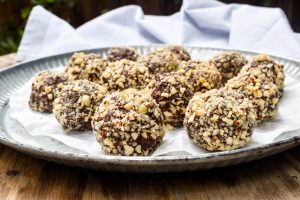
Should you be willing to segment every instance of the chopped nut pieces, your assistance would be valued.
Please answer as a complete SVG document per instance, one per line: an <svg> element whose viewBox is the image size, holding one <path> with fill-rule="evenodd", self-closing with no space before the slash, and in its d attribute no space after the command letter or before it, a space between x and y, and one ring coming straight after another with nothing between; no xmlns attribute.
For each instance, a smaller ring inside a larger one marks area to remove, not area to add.
<svg viewBox="0 0 300 200"><path fill-rule="evenodd" d="M87 80L98 83L100 79L100 77L103 71L104 71L108 64L106 60L100 57L102 56L93 53L87 54L81 52L79 53L74 53L70 59L69 60L65 68L65 72L67 76L69 81L78 80Z"/></svg>
<svg viewBox="0 0 300 200"><path fill-rule="evenodd" d="M275 62L272 58L267 55L263 54L259 54L259 55L254 56L250 62L242 69L240 73L242 74L246 72L250 72L253 70L257 69L261 71L259 79L267 79L275 84L278 88L281 93L282 93L284 86L284 81L285 77L283 69L284 66Z"/></svg>
<svg viewBox="0 0 300 200"><path fill-rule="evenodd" d="M79 80L68 83L70 84L64 86L60 93L54 102L54 107L53 111L57 120L61 124L64 129L68 131L73 130L81 131L92 130L91 123L91 119L97 107L100 103L107 91L108 90L104 87L89 81L85 80Z"/></svg>
<svg viewBox="0 0 300 200"><path fill-rule="evenodd" d="M146 67L142 64L128 60L124 59L123 60L117 61L109 64L109 65L103 73L101 77L101 83L108 88L109 91L122 90L129 88L133 88L142 89L150 82L151 78L151 76L147 67Z"/></svg>
<svg viewBox="0 0 300 200"><path fill-rule="evenodd" d="M232 51L234 52L225 52L216 56L212 59L209 61L214 65L215 65L217 69L218 69L222 76L222 80L223 84L227 82L230 79L237 75L245 64L247 64L247 60L246 59L241 53L236 52Z"/></svg>
<svg viewBox="0 0 300 200"><path fill-rule="evenodd" d="M97 109L93 118L92 123L93 129L102 148L105 152L112 155L133 156L145 156L151 154L162 142L164 136L163 121L163 116L157 104L148 92L147 94L142 90L128 89L126 90L114 92L107 95Z"/></svg>
<svg viewBox="0 0 300 200"><path fill-rule="evenodd" d="M198 145L210 151L220 151L236 149L244 146L249 143L253 130L256 124L253 105L252 105L251 101L238 91L233 90L231 91L221 89L217 90L211 90L205 93L196 93L189 103L186 113L184 123L187 129L188 136Z"/></svg>
<svg viewBox="0 0 300 200"><path fill-rule="evenodd" d="M256 116L256 120L259 122L270 118L274 116L277 112L277 108L281 94L275 84L271 82L267 79L264 79L261 70L255 69L244 73L228 81L225 87L228 90L238 90L244 93L250 100L253 104L255 109Z"/></svg>
<svg viewBox="0 0 300 200"><path fill-rule="evenodd" d="M139 56L135 48L129 47L113 47L109 49L107 53L107 57L108 61L113 62L120 60L125 59L133 61L136 61Z"/></svg>
<svg viewBox="0 0 300 200"><path fill-rule="evenodd" d="M164 48L162 49L165 51L169 51L178 56L178 59L182 61L187 61L191 59L189 54L182 46L176 45L169 45Z"/></svg>
<svg viewBox="0 0 300 200"><path fill-rule="evenodd" d="M176 70L178 66L180 61L177 55L170 51L166 51L161 49L161 50L154 51L142 56L138 59L138 62L141 63L149 69L149 72L153 74L160 73L175 71Z"/></svg>
<svg viewBox="0 0 300 200"><path fill-rule="evenodd" d="M217 70L215 66L211 65L207 62L205 62L197 60L190 60L188 61L182 61L179 66L177 73L185 77L186 78L188 83L192 86L193 90L193 92L205 92L211 89L218 88L221 86L221 79L222 77L218 70Z"/></svg>
<svg viewBox="0 0 300 200"><path fill-rule="evenodd" d="M44 71L44 72L39 73L35 78L32 84L31 97L30 95L29 104L30 108L35 111L51 113L53 108L53 102L62 88L64 84L66 84L67 80L66 76L63 75L63 73L55 72Z"/></svg>
<svg viewBox="0 0 300 200"><path fill-rule="evenodd" d="M156 80L151 82L148 86L152 96L158 104L164 116L165 123L170 124L176 126L182 125L183 119L184 119L185 109L193 95L193 88L189 85L184 77L174 72L170 72L172 73L158 74L156 76Z"/></svg>

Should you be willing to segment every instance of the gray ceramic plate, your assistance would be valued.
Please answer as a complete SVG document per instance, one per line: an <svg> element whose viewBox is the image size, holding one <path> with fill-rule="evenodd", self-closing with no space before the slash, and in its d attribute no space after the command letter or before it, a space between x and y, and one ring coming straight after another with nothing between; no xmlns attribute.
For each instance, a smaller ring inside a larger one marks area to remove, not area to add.
<svg viewBox="0 0 300 200"><path fill-rule="evenodd" d="M9 109L7 105L9 96L32 78L37 72L47 69L55 68L65 64L72 53L68 53L59 55L52 56L27 62L9 67L0 71L0 143L33 156L55 162L75 166L113 171L136 172L159 172L182 171L187 171L225 166L255 160L275 154L291 148L299 144L300 140L299 132L290 132L279 137L271 144L253 147L249 147L231 151L208 153L200 156L182 155L173 155L154 157L131 157L109 156L92 156L72 149L60 148L63 144L53 141L53 145L42 147L37 147L31 146L13 139L8 135L9 131L18 131L18 124L12 127L8 125L7 121L9 117L8 114ZM208 58L227 49L195 47L186 47L191 54L193 58ZM274 56L277 61L285 65L285 72L296 79L300 79L300 63L295 61ZM160 46L136 47L140 53L145 53ZM99 53L104 56L108 48L102 48L84 51ZM250 56L257 53L245 51L240 51L246 55Z"/></svg>

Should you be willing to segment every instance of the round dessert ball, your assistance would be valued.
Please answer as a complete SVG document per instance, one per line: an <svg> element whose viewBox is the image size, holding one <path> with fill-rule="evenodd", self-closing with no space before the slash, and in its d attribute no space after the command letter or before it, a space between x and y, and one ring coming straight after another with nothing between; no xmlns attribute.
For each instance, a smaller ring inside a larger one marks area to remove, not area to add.
<svg viewBox="0 0 300 200"><path fill-rule="evenodd" d="M223 84L227 82L230 79L237 75L240 71L243 66L247 64L247 60L241 53L232 51L234 52L225 52L218 55L214 57L213 58L210 62L215 65L217 69L218 69L222 76L222 82Z"/></svg>
<svg viewBox="0 0 300 200"><path fill-rule="evenodd" d="M139 56L136 49L131 47L113 47L109 49L107 53L107 57L108 61L113 62L120 60L125 59L133 61L136 61Z"/></svg>
<svg viewBox="0 0 300 200"><path fill-rule="evenodd" d="M175 71L177 68L180 61L177 55L170 51L166 51L161 49L149 53L139 58L138 61L139 62L146 66L149 70L149 72L153 74L160 73Z"/></svg>
<svg viewBox="0 0 300 200"><path fill-rule="evenodd" d="M219 88L221 85L221 81L222 77L218 70L212 65L211 66L208 62L204 62L197 60L190 60L188 61L182 61L179 66L177 73L183 76L187 79L187 81L192 87L193 88L193 92L205 92L211 89L215 88Z"/></svg>
<svg viewBox="0 0 300 200"><path fill-rule="evenodd" d="M182 76L175 72L170 72L172 73L158 74L156 75L155 80L149 83L148 87L150 91L152 96L158 104L163 114L165 123L174 126L178 126L182 125L184 117L186 107L189 101L193 95L193 90L191 86L187 82L184 76Z"/></svg>
<svg viewBox="0 0 300 200"><path fill-rule="evenodd" d="M255 114L257 122L261 122L262 121L270 118L276 115L279 102L281 95L277 86L273 83L267 80L260 78L262 73L260 70L256 69L255 70L251 70L251 72L245 73L228 81L226 85L225 84L225 89L230 90L238 90L245 94L254 105Z"/></svg>
<svg viewBox="0 0 300 200"><path fill-rule="evenodd" d="M77 80L87 80L98 83L100 79L100 77L103 71L104 71L108 64L106 60L102 58L101 57L100 55L92 53L86 54L82 52L78 52L80 53L74 53L70 59L69 60L65 68L65 73L70 81Z"/></svg>
<svg viewBox="0 0 300 200"><path fill-rule="evenodd" d="M62 73L45 71L40 73L34 78L32 85L31 93L29 101L29 105L31 109L35 111L42 112L51 113L53 108L53 102L60 90L62 89L63 85L67 83L67 79L65 75Z"/></svg>
<svg viewBox="0 0 300 200"><path fill-rule="evenodd" d="M87 80L77 80L70 83L63 87L63 88L54 102L54 106L53 111L58 122L62 125L63 129L69 131L73 130L80 131L92 130L91 123L91 119L97 107L101 102L107 92L106 88L95 83L91 82Z"/></svg>
<svg viewBox="0 0 300 200"><path fill-rule="evenodd" d="M187 61L191 59L190 54L187 52L188 51L181 46L179 45L168 45L167 47L163 48L163 50L172 52L173 53L177 55L179 60L183 61Z"/></svg>
<svg viewBox="0 0 300 200"><path fill-rule="evenodd" d="M268 79L275 84L278 88L280 92L283 92L284 86L284 81L285 77L283 69L284 69L284 66L275 62L272 58L267 55L263 54L259 54L259 55L254 56L250 62L244 67L243 68L240 73L251 72L252 70L259 69L262 73L260 74L260 78L263 79Z"/></svg>
<svg viewBox="0 0 300 200"><path fill-rule="evenodd" d="M97 139L105 152L112 155L133 156L147 156L157 149L160 144L162 143L165 132L163 128L163 116L158 106L150 94L141 90L131 88L126 90L113 92L105 97L99 107L98 107L92 120L93 131L96 133Z"/></svg>
<svg viewBox="0 0 300 200"><path fill-rule="evenodd" d="M253 106L250 100L244 97L244 95L238 91L217 90L213 89L205 93L198 93L194 95L189 104L186 111L184 124L187 129L187 133L190 139L198 145L210 151L220 151L231 150L243 147L249 143L254 128L256 124L254 113Z"/></svg>
<svg viewBox="0 0 300 200"><path fill-rule="evenodd" d="M103 73L101 77L101 84L102 84L107 87L109 91L122 90L129 88L134 88L141 89L145 88L150 81L152 76L149 73L149 69L140 63L135 62L128 60L124 59L122 60L111 63L109 63L109 65Z"/></svg>

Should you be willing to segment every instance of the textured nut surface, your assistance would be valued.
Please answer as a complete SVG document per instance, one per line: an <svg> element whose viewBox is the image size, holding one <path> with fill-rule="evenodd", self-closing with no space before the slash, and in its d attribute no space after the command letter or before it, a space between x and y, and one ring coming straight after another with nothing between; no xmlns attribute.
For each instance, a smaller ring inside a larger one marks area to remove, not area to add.
<svg viewBox="0 0 300 200"><path fill-rule="evenodd" d="M53 102L56 97L60 91L62 89L63 85L67 83L67 79L65 75L61 73L57 72L53 72L45 71L38 74L33 81L31 91L31 95L29 101L29 105L31 109L35 111L51 113L53 108Z"/></svg>
<svg viewBox="0 0 300 200"><path fill-rule="evenodd" d="M176 70L178 66L180 61L177 55L178 54L175 54L170 51L166 51L162 49L161 49L154 51L142 56L138 59L138 62L141 63L148 68L150 73L154 74L158 73L171 72Z"/></svg>
<svg viewBox="0 0 300 200"><path fill-rule="evenodd" d="M146 87L146 86L150 81L152 76L149 73L149 72L148 68L143 65L143 64L124 59L123 60L117 61L109 64L109 65L103 73L100 79L101 79L101 84L102 84L107 87L109 91L122 90L129 88L133 88L142 89Z"/></svg>
<svg viewBox="0 0 300 200"><path fill-rule="evenodd" d="M249 143L253 130L256 124L253 105L249 99L244 96L245 95L238 91L229 91L222 89L217 90L211 90L205 93L196 93L189 103L185 116L184 124L187 129L188 136L198 145L210 151L219 151L230 150L240 148ZM200 110L200 115L196 114Z"/></svg>
<svg viewBox="0 0 300 200"><path fill-rule="evenodd" d="M221 74L222 76L222 80L223 84L227 82L230 79L237 75L240 71L242 67L246 65L248 61L247 60L241 53L233 51L232 52L228 51L230 52L225 52L218 55L211 59L210 62L214 64Z"/></svg>
<svg viewBox="0 0 300 200"><path fill-rule="evenodd" d="M123 47L113 47L109 49L107 53L107 57L108 61L113 62L120 60L125 59L133 61L136 61L139 56L136 49L131 47L127 47L125 46Z"/></svg>
<svg viewBox="0 0 300 200"><path fill-rule="evenodd" d="M169 51L174 54L177 55L179 60L183 61L187 61L191 59L191 58L189 54L186 49L183 48L183 47L179 45L176 45L172 44L174 45L169 45L163 48L164 51Z"/></svg>
<svg viewBox="0 0 300 200"><path fill-rule="evenodd" d="M220 73L215 66L208 62L206 62L198 60L190 60L188 61L183 61L179 64L179 68L177 71L177 73L185 77L188 83L192 86L193 90L193 92L205 92L212 89L221 87L221 81L222 77Z"/></svg>
<svg viewBox="0 0 300 200"><path fill-rule="evenodd" d="M156 80L150 83L148 86L152 96L158 104L164 115L164 119L165 123L175 126L183 125L182 124L184 117L185 109L189 101L193 95L193 88L189 85L184 77L175 72L170 73L160 74L156 74ZM173 90L177 90L174 94Z"/></svg>
<svg viewBox="0 0 300 200"><path fill-rule="evenodd" d="M256 116L256 120L259 122L270 118L276 115L278 106L279 100L281 96L281 93L278 88L271 80L264 76L264 72L259 69L253 69L249 71L241 73L236 77L228 81L226 85L225 84L225 89L230 90L238 90L246 95L250 100L253 103Z"/></svg>
<svg viewBox="0 0 300 200"><path fill-rule="evenodd" d="M94 113L96 108L100 103L107 91L106 88L95 83L91 82L87 80L79 80L71 82L63 87L57 98L55 99L53 111L57 120L61 124L64 129L68 131L73 130L82 131L91 130L91 118Z"/></svg>
<svg viewBox="0 0 300 200"><path fill-rule="evenodd" d="M251 73L252 70L260 70L261 73L260 73L258 78L264 80L268 80L274 83L278 88L281 93L283 92L284 86L285 75L283 69L284 71L284 66L275 62L270 56L263 54L259 54L255 56L254 56L248 64L241 70L240 74L243 74L249 72ZM252 72L255 73L257 72Z"/></svg>
<svg viewBox="0 0 300 200"><path fill-rule="evenodd" d="M77 80L87 80L98 83L101 75L109 63L99 55L97 54L89 53L91 54L86 54L82 52L78 52L80 53L74 53L69 60L65 68L65 73L70 81Z"/></svg>
<svg viewBox="0 0 300 200"><path fill-rule="evenodd" d="M121 91L116 91L111 93L106 96L98 107L93 118L92 123L93 129L102 148L105 152L112 155L133 156L146 156L152 153L162 143L164 135L163 122L163 116L155 100L151 97L150 93L142 90L140 91L136 89L129 89Z"/></svg>

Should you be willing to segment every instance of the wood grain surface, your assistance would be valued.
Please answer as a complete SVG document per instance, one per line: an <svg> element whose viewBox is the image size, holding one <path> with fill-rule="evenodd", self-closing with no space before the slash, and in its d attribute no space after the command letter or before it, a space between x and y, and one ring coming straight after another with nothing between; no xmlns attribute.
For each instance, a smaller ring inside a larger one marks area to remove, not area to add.
<svg viewBox="0 0 300 200"><path fill-rule="evenodd" d="M6 147L0 145L0 200L5 199L53 199L57 200L62 199L135 199L139 200L146 199L216 199L253 199L257 200L264 199L300 199L300 146L294 148L290 150L268 158L238 165L215 169L184 173L145 174L117 173L89 170L62 165L57 164L34 158ZM9 63L14 63L14 55L10 55ZM0 67L3 61L3 57L0 57Z"/></svg>

